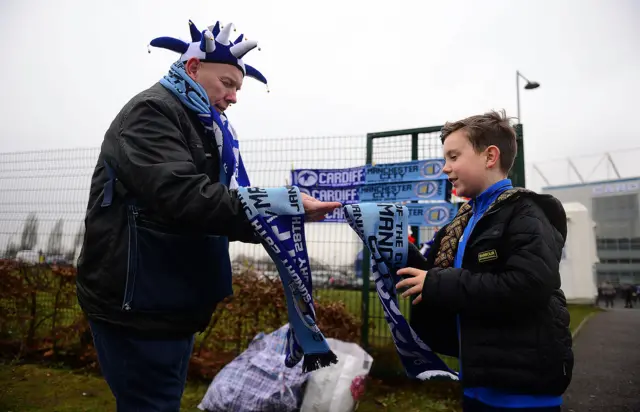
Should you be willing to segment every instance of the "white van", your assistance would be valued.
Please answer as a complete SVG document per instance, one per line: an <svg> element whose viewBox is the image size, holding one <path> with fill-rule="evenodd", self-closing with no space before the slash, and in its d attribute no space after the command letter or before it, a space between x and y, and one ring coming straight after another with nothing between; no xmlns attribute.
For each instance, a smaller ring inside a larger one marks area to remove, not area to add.
<svg viewBox="0 0 640 412"><path fill-rule="evenodd" d="M23 251L18 251L16 255L16 260L22 262L30 264L38 264L39 262L39 254L37 251L29 250L21 250Z"/></svg>

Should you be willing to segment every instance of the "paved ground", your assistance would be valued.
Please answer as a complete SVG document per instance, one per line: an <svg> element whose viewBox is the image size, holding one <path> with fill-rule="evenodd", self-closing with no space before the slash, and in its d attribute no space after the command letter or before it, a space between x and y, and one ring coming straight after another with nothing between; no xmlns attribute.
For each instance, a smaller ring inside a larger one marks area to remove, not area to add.
<svg viewBox="0 0 640 412"><path fill-rule="evenodd" d="M620 308L624 308L625 304L625 299L617 297L614 302L614 308L616 309ZM634 309L640 309L640 300L636 301L632 301L633 310ZM599 302L599 306L602 308L606 308L606 305L604 301L600 301L602 302Z"/></svg>
<svg viewBox="0 0 640 412"><path fill-rule="evenodd" d="M574 343L575 363L573 380L564 398L563 412L640 412L640 310L626 309L616 304L616 308L596 315L589 320L580 331Z"/></svg>

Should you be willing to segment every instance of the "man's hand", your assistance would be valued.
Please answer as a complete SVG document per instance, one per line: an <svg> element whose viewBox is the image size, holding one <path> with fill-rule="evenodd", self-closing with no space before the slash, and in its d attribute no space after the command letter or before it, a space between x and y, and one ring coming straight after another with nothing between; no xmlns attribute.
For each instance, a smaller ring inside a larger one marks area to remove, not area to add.
<svg viewBox="0 0 640 412"><path fill-rule="evenodd" d="M421 294L424 282L427 272L425 271L414 268L403 268L397 271L397 275L408 275L412 277L404 279L396 284L396 288L406 287L410 286L410 288L404 292L400 295L404 298L412 295L419 294L412 302L412 304L418 304L422 299L422 294Z"/></svg>
<svg viewBox="0 0 640 412"><path fill-rule="evenodd" d="M323 219L326 214L334 210L339 207L342 207L342 204L338 202L326 202L320 201L304 193L301 193L302 197L303 206L305 210L305 219L308 221L319 221Z"/></svg>

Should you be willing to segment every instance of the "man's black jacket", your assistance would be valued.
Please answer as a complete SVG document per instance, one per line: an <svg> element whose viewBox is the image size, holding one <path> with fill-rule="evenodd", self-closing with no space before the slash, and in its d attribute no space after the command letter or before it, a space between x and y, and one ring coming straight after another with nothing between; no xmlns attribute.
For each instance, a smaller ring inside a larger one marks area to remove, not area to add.
<svg viewBox="0 0 640 412"><path fill-rule="evenodd" d="M567 233L566 214L560 202L552 196L525 191L515 193L481 217L467 242L462 268L434 268L434 262L446 227L439 230L425 261L416 248L411 249L408 265L428 271L423 285L422 302L412 306L411 325L429 346L436 352L460 358L463 387L487 387L525 394L561 395L571 381L573 364L572 341L569 325L570 319L560 281L559 265ZM457 324L459 314L459 332Z"/></svg>
<svg viewBox="0 0 640 412"><path fill-rule="evenodd" d="M228 240L256 242L251 228L244 214L236 193L219 182L219 156L217 148L205 135L203 127L195 115L187 110L173 94L158 83L133 98L123 107L106 132L92 180L85 222L86 232L78 265L77 290L79 302L89 319L121 326L131 333L152 336L186 336L206 327L217 303L231 292L230 265L228 251ZM112 199L104 194L109 192L109 168L114 172L115 182Z"/></svg>

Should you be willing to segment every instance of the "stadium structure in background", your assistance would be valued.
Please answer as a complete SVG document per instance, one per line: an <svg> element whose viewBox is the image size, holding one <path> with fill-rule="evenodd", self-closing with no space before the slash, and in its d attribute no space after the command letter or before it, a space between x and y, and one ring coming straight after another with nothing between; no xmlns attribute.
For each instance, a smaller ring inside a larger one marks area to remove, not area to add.
<svg viewBox="0 0 640 412"><path fill-rule="evenodd" d="M595 267L598 285L604 281L609 281L615 285L630 284L640 284L640 210L639 206L640 192L640 176L639 178L621 179L545 187L543 191L553 195L563 202L578 202L584 205L589 211L591 217L595 224L596 243L599 262Z"/></svg>
<svg viewBox="0 0 640 412"><path fill-rule="evenodd" d="M585 206L595 224L596 247L599 261L594 268L597 284L608 281L617 286L628 284L636 285L640 284L640 171L635 160L640 153L638 149L627 150L532 164L534 175L544 181L541 192L552 194L562 202L578 202Z"/></svg>

